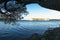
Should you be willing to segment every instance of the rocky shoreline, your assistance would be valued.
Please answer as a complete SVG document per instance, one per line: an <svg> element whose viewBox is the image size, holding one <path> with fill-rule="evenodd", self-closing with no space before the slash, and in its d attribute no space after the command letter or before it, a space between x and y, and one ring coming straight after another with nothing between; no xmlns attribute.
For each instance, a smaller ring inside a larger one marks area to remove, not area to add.
<svg viewBox="0 0 60 40"><path fill-rule="evenodd" d="M60 27L56 27L58 28L52 28L54 29L51 28L45 31L46 32L42 35L36 34L38 33L32 34L32 36L26 39L29 40L60 40Z"/></svg>

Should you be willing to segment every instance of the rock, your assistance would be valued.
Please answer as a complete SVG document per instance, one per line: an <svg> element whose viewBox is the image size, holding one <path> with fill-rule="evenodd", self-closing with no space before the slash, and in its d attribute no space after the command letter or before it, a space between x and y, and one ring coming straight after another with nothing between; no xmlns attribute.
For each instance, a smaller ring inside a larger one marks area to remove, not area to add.
<svg viewBox="0 0 60 40"><path fill-rule="evenodd" d="M47 30L44 34L44 38L47 40L60 40L60 27L56 27L58 28L53 28L53 30Z"/></svg>
<svg viewBox="0 0 60 40"><path fill-rule="evenodd" d="M40 35L36 33L34 34L32 34L32 36L26 40L41 40L41 35Z"/></svg>

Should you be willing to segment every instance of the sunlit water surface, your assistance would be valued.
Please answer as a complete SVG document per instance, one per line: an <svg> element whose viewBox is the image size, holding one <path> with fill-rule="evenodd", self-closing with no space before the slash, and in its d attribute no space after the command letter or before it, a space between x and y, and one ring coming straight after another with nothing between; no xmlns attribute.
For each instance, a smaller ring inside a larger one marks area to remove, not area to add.
<svg viewBox="0 0 60 40"><path fill-rule="evenodd" d="M49 28L52 28L59 27L60 23L60 21L16 21L16 23L14 23L8 24L10 23L5 24L5 23L1 21L0 24L0 40L6 40L4 39L9 40L26 40L23 38L28 38L29 37L33 34L35 33L42 34Z"/></svg>

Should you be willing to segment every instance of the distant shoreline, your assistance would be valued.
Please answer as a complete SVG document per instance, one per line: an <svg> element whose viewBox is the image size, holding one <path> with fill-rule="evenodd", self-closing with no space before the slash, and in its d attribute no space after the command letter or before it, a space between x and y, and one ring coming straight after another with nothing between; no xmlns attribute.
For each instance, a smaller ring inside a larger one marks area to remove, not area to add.
<svg viewBox="0 0 60 40"><path fill-rule="evenodd" d="M13 18L12 19L8 18L9 19L4 18L0 18L0 21L9 20L14 21L12 20L19 21L46 21L44 22L49 21L60 21L60 19L55 19L43 20L17 20Z"/></svg>
<svg viewBox="0 0 60 40"><path fill-rule="evenodd" d="M60 20L18 20L16 21L20 21L29 22L27 21L36 22L36 21L39 22L43 22L54 21L60 21Z"/></svg>

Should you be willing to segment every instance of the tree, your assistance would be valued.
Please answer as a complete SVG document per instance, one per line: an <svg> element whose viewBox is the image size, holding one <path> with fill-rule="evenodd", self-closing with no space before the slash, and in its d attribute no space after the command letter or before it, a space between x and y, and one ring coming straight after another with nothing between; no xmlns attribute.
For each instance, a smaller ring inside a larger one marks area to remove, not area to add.
<svg viewBox="0 0 60 40"><path fill-rule="evenodd" d="M0 8L1 13L5 15L3 16L6 17L10 19L10 18L13 19L11 18L15 19L13 18L17 19L20 18L21 19L24 17L21 15L27 15L28 12L26 11L26 7L23 7L21 3L20 5L17 1L8 1L6 4L5 8L3 4L3 7Z"/></svg>
<svg viewBox="0 0 60 40"><path fill-rule="evenodd" d="M19 3L24 5L22 6L26 6L27 4L36 3L43 7L50 9L56 10L60 11L60 0L15 0ZM5 1L6 1L7 0L5 0ZM8 1L9 1L10 0L8 0Z"/></svg>
<svg viewBox="0 0 60 40"><path fill-rule="evenodd" d="M60 11L60 1L58 0L0 0L0 10L1 14L4 14L4 17L10 18L11 19L12 18L17 19L21 18L20 19L24 18L21 16L29 13L26 11L26 5L29 4L33 3L37 3L43 7L51 9Z"/></svg>

